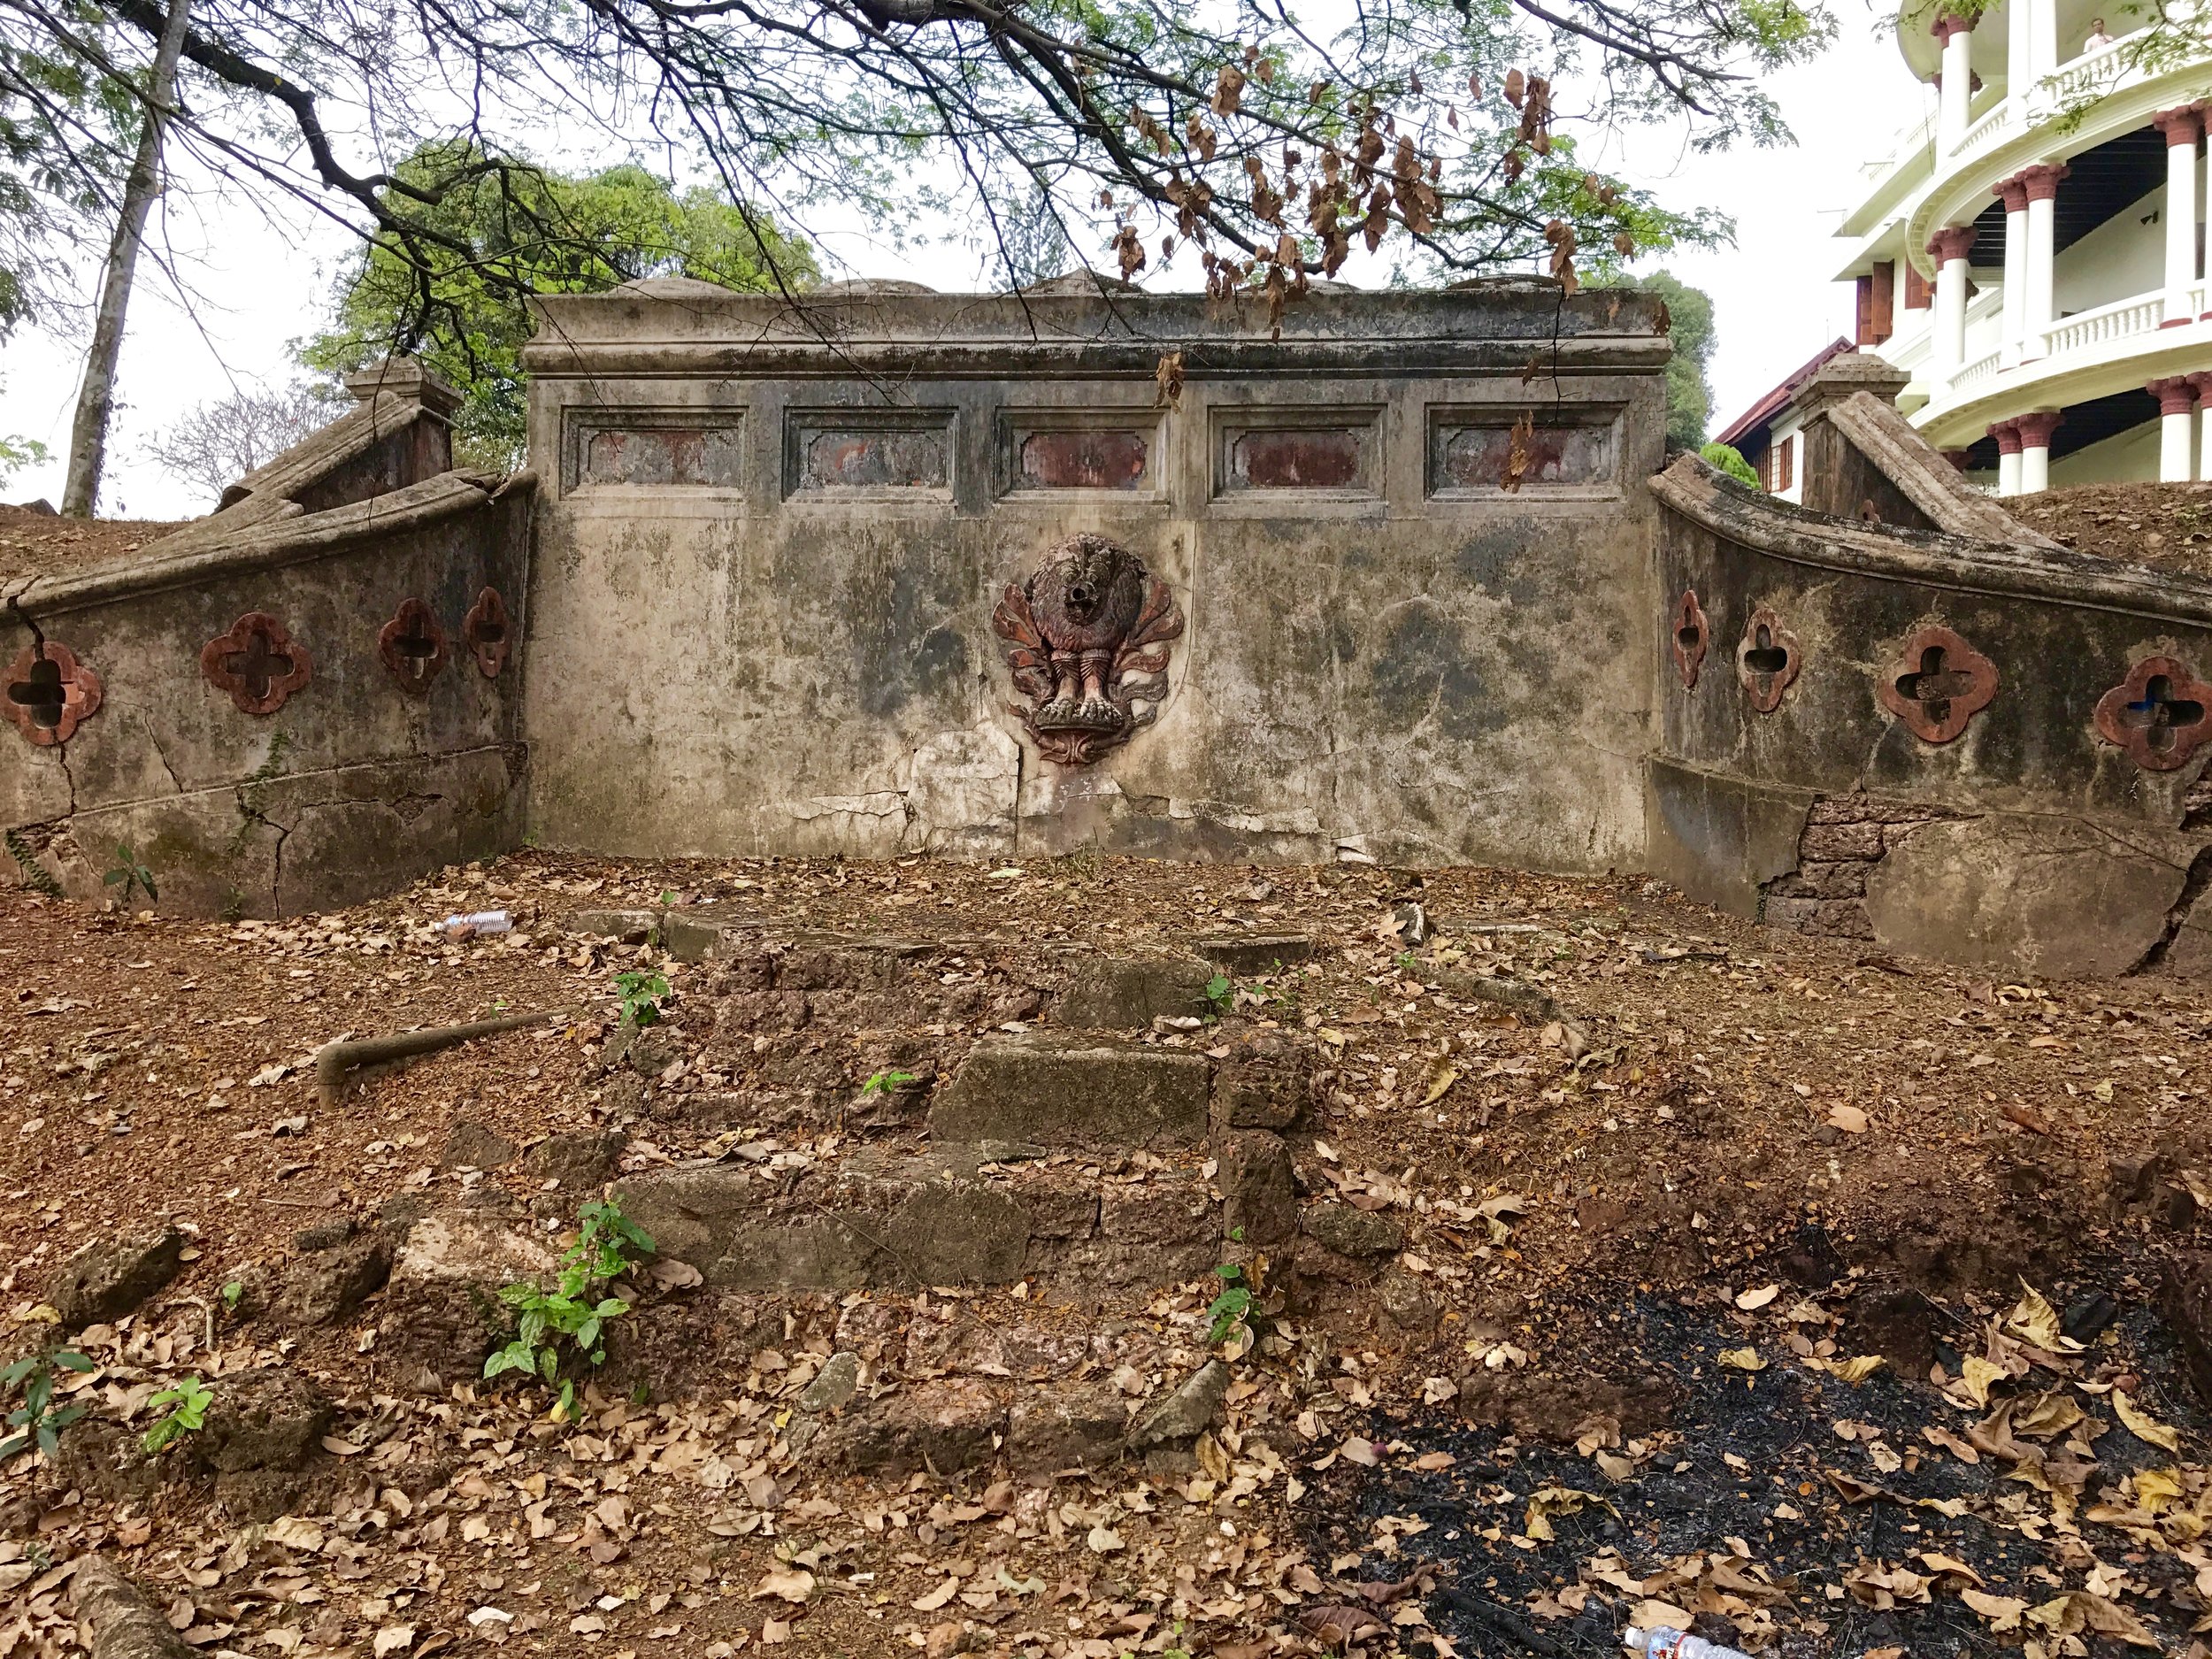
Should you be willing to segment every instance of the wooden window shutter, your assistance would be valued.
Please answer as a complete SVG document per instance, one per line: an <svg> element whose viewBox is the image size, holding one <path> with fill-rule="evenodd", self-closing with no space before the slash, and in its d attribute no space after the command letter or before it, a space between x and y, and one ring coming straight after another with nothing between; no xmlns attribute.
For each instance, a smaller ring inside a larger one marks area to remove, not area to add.
<svg viewBox="0 0 2212 1659"><path fill-rule="evenodd" d="M1793 452L1796 437L1793 435L1774 447L1776 481L1773 487L1773 494L1789 490L1794 481L1793 466Z"/></svg>
<svg viewBox="0 0 2212 1659"><path fill-rule="evenodd" d="M1877 344L1886 342L1894 332L1893 304L1896 265L1893 262L1885 261L1876 264L1871 273L1871 341Z"/></svg>
<svg viewBox="0 0 2212 1659"><path fill-rule="evenodd" d="M1903 262L1905 268L1905 288L1904 307L1908 310L1927 310L1931 303L1931 291L1928 284L1918 270L1909 259Z"/></svg>
<svg viewBox="0 0 2212 1659"><path fill-rule="evenodd" d="M1874 279L1870 275L1861 275L1855 279L1855 343L1861 348L1877 343L1879 337L1874 329Z"/></svg>

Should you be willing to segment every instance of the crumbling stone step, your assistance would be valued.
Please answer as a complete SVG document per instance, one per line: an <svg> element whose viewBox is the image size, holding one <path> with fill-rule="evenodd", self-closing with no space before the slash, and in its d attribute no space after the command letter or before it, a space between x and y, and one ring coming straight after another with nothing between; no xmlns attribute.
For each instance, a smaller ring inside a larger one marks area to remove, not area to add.
<svg viewBox="0 0 2212 1659"><path fill-rule="evenodd" d="M984 1038L973 1046L957 1073L931 1103L930 1134L936 1143L1123 1148L1195 1144L1208 1133L1211 1064L1203 1054L1133 1042L1048 1032Z"/></svg>
<svg viewBox="0 0 2212 1659"><path fill-rule="evenodd" d="M720 1162L660 1169L626 1179L616 1187L623 1210L653 1236L661 1255L697 1269L708 1285L754 1292L1001 1285L1033 1277L1082 1293L1179 1283L1206 1272L1224 1258L1225 1207L1196 1170L1160 1168L1130 1178L1108 1175L1096 1165L1036 1164L970 1172L939 1157L858 1158L851 1167L794 1174Z"/></svg>

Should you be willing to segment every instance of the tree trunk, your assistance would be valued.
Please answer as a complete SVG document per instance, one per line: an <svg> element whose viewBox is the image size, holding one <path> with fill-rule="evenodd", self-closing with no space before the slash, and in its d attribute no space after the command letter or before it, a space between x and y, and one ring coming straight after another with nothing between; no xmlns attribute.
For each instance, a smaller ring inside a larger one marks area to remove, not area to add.
<svg viewBox="0 0 2212 1659"><path fill-rule="evenodd" d="M116 372L129 296L146 219L158 186L163 129L173 104L177 67L187 29L189 0L173 0L153 66L141 139L126 183L114 238L105 268L90 349L74 415L63 509L66 515L89 518L93 513L104 468Z"/></svg>

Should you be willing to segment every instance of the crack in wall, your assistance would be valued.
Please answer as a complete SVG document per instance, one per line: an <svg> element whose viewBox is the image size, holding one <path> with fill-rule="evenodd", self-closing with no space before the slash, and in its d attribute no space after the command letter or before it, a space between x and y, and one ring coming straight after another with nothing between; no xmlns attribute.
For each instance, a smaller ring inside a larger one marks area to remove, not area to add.
<svg viewBox="0 0 2212 1659"><path fill-rule="evenodd" d="M2182 890L2169 912L2161 935L2131 966L2124 971L2124 978L2153 971L2165 962L2175 942L2205 892L2212 887L2212 844L2197 850L2185 876Z"/></svg>

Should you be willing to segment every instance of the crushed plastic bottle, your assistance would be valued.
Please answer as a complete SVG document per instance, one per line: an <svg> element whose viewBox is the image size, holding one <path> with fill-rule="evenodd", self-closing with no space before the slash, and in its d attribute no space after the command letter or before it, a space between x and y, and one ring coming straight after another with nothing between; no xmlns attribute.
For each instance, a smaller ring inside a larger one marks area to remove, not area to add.
<svg viewBox="0 0 2212 1659"><path fill-rule="evenodd" d="M1750 1659L1750 1655L1735 1647L1720 1645L1668 1626L1657 1626L1647 1631L1632 1626L1624 1637L1628 1649L1648 1659Z"/></svg>
<svg viewBox="0 0 2212 1659"><path fill-rule="evenodd" d="M439 930L450 941L459 941L476 937L505 933L511 931L512 925L510 913L504 909L471 913L457 913L449 916L440 926Z"/></svg>

